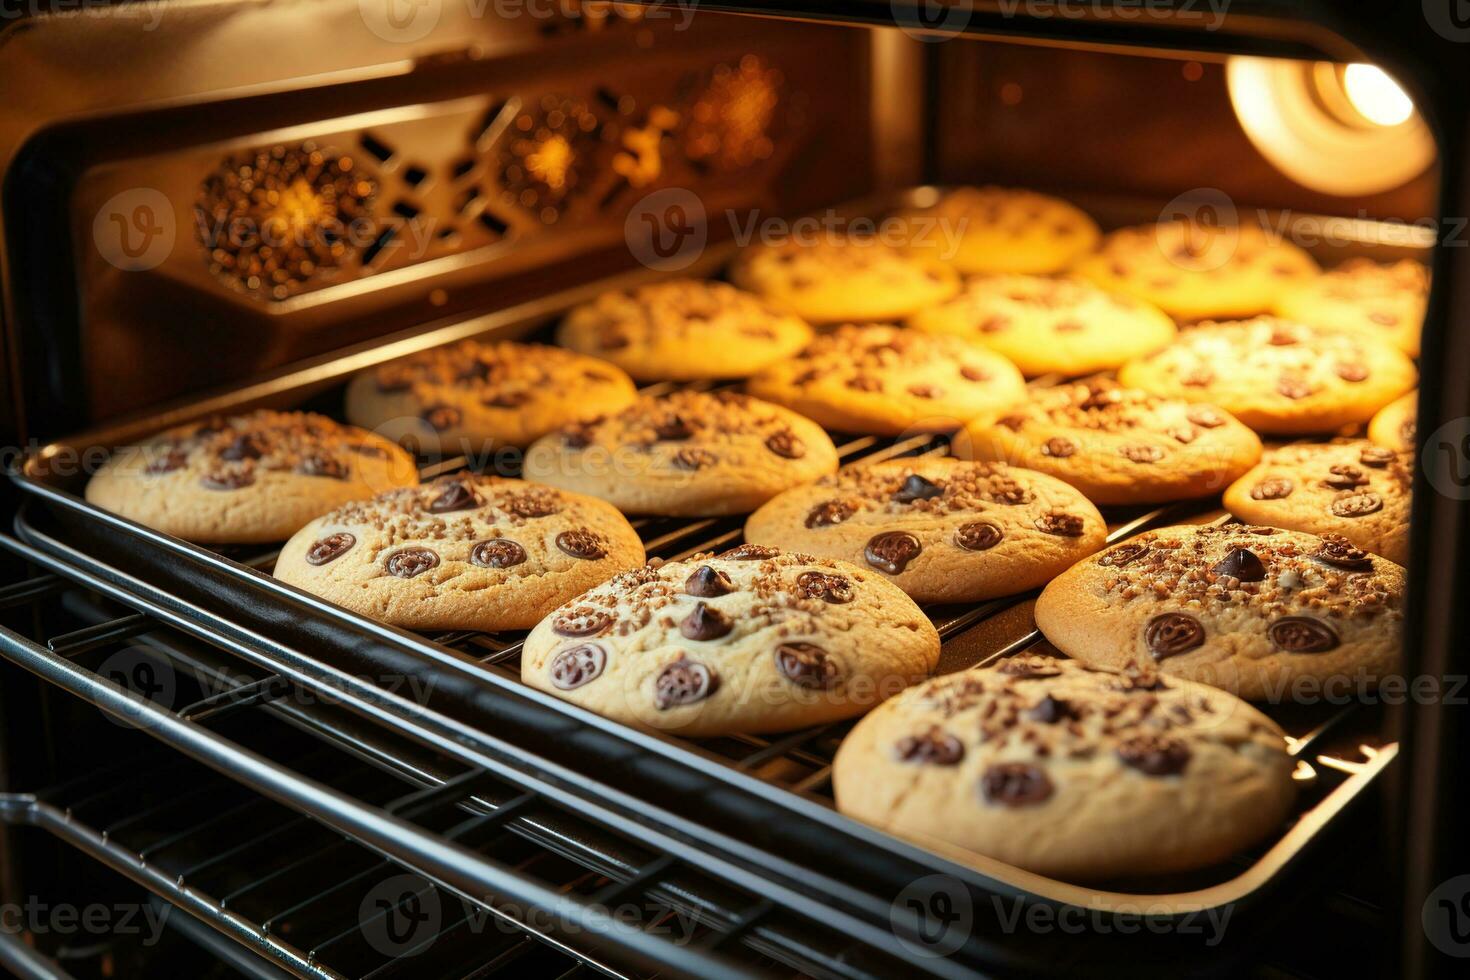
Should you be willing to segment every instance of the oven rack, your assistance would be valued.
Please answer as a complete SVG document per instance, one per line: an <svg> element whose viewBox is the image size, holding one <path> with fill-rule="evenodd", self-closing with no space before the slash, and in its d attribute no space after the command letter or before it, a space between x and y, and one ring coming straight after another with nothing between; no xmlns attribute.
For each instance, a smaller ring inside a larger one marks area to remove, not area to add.
<svg viewBox="0 0 1470 980"><path fill-rule="evenodd" d="M55 600L87 626L34 641L0 628L0 654L159 740L126 731L144 760L94 772L42 791L0 795L0 821L50 833L294 976L309 978L431 976L424 950L479 970L536 958L541 976L558 957L569 971L584 963L615 976L890 976L900 972L899 963L817 922L792 913L761 893L714 878L695 862L657 847L657 841L594 823L532 785L425 750L323 697L309 697L282 677L249 668L220 648L183 635L145 612L109 609L75 572L62 568L0 589L0 609ZM384 917L430 907L441 911L437 925L363 969L339 970L341 948L353 964L372 959L373 922L339 914L344 892L393 888L400 878L414 885ZM91 668L122 649L185 681L190 693L179 708L155 702L149 673ZM607 922L607 911L645 913L635 929ZM14 539L0 538L0 546L28 560L39 557ZM313 932L300 923L316 915L333 927ZM486 933L502 942L486 950Z"/></svg>

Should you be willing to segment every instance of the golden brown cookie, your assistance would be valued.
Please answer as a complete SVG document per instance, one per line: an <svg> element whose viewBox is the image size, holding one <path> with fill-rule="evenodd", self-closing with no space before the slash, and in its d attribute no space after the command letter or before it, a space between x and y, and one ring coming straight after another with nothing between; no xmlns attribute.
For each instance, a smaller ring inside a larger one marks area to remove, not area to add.
<svg viewBox="0 0 1470 980"><path fill-rule="evenodd" d="M633 383L620 368L595 358L545 345L468 340L433 349L365 371L348 384L345 412L354 423L373 429L421 453L482 455L501 446L525 446L547 432L586 417L621 410L637 397Z"/></svg>
<svg viewBox="0 0 1470 980"><path fill-rule="evenodd" d="M745 545L717 557L698 555L689 560L651 564L602 583L549 615L527 638L521 660L523 681L630 726L697 736L774 732L813 726L856 715L931 673L938 662L940 643L936 629L907 596L877 573L835 561Z"/></svg>
<svg viewBox="0 0 1470 980"><path fill-rule="evenodd" d="M751 378L746 387L755 395L786 406L835 431L893 435L911 431L949 431L981 413L1009 406L1026 396L1024 382L1015 366L999 355L953 337L934 335L883 325L861 326L847 325L820 336L798 356L775 365Z"/></svg>
<svg viewBox="0 0 1470 980"><path fill-rule="evenodd" d="M957 440L956 451L980 459L997 460L1051 475L1073 486L1100 506L1157 503L1215 495L1259 460L1262 446L1255 433L1227 413L1211 405L1167 399L1102 379L1032 389L1029 399L1009 409L975 419L966 426L967 440Z"/></svg>
<svg viewBox="0 0 1470 980"><path fill-rule="evenodd" d="M1091 666L1114 669L1153 664L1166 675L1211 684L1248 699L1277 702L1312 701L1372 687L1399 664L1405 573L1399 565L1356 548L1347 540L1248 524L1167 527L1138 535L1076 565L1045 588L1034 609L1037 626L1059 650Z"/></svg>
<svg viewBox="0 0 1470 980"><path fill-rule="evenodd" d="M826 433L812 421L784 408L739 393L680 390L663 397L646 396L619 414L582 423L541 439L528 450L523 471L528 478L609 501L625 513L695 516L747 513L781 491L834 471L838 463L837 451Z"/></svg>
<svg viewBox="0 0 1470 980"><path fill-rule="evenodd" d="M559 604L619 572L642 565L645 551L636 532L614 508L599 500L525 482L465 473L340 507L305 526L284 545L273 573L278 579L371 618L410 629L499 631L530 628Z"/></svg>
<svg viewBox="0 0 1470 980"><path fill-rule="evenodd" d="M798 317L773 310L757 297L725 283L696 280L673 280L643 286L631 291L613 291L571 311L557 330L557 342L570 349L607 359L639 382L742 378L800 350L813 338L811 328Z"/></svg>
<svg viewBox="0 0 1470 980"><path fill-rule="evenodd" d="M1248 704L1218 689L1150 674L1118 674L1091 669L1076 662L1023 653L990 667L951 674L923 683L884 703L856 725L841 746L833 765L833 786L839 811L962 861L980 855L1050 877L1078 881L1153 875L1199 868L1222 862L1280 826L1292 806L1294 762L1277 725Z"/></svg>
<svg viewBox="0 0 1470 980"><path fill-rule="evenodd" d="M1164 397L1218 405L1257 432L1286 435L1332 433L1346 426L1366 422L1376 411L1414 385L1415 367L1401 351L1385 343L1263 316L1246 321L1205 324L1183 331L1176 343L1158 353L1125 364L1117 376L1122 383Z"/></svg>
<svg viewBox="0 0 1470 980"><path fill-rule="evenodd" d="M143 443L116 451L91 479L84 493L89 502L142 524L191 541L216 544L266 543L284 540L317 515L352 500L365 498L388 488L415 485L419 478L413 458L393 443L370 432L311 413L265 411L186 424L165 431Z"/></svg>
<svg viewBox="0 0 1470 980"><path fill-rule="evenodd" d="M1252 316L1272 309L1281 294L1317 276L1318 266L1304 250L1253 225L1216 226L1176 221L1121 229L1106 235L1099 250L1079 261L1074 270L1108 290L1137 297L1182 320Z"/></svg>
<svg viewBox="0 0 1470 980"><path fill-rule="evenodd" d="M911 327L931 333L950 334L987 346L1013 361L1028 378L1053 373L1074 376L1114 369L1126 361L1168 346L1178 333L1172 320L1163 312L1131 297L1107 292L1083 279L1012 275L971 279L958 297L915 313L908 322Z"/></svg>
<svg viewBox="0 0 1470 980"><path fill-rule="evenodd" d="M1355 258L1344 263L1316 278L1304 282L1281 295L1276 303L1275 312L1283 317L1326 329L1350 331L1388 342L1417 358L1429 286L1429 272L1421 262L1406 259L1391 263L1381 264L1365 258Z"/></svg>
<svg viewBox="0 0 1470 980"><path fill-rule="evenodd" d="M987 186L957 188L946 192L934 205L899 212L910 237L909 248L914 254L944 261L966 275L997 273L1045 274L1061 271L1097 246L1100 234L1096 224L1086 213L1064 200L1024 189Z"/></svg>
<svg viewBox="0 0 1470 980"><path fill-rule="evenodd" d="M897 319L956 294L960 285L958 274L949 266L915 257L874 237L843 237L807 242L792 238L779 244L749 246L731 267L730 278L738 286L760 296L771 305L816 324Z"/></svg>
<svg viewBox="0 0 1470 980"><path fill-rule="evenodd" d="M1242 520L1317 534L1339 534L1358 547L1402 565L1407 563L1413 456L1408 452L1397 452L1360 438L1323 444L1293 444L1269 451L1260 463L1225 490L1224 506Z"/></svg>
<svg viewBox="0 0 1470 980"><path fill-rule="evenodd" d="M1107 527L1096 508L1071 487L1046 475L1001 464L928 457L854 465L811 484L785 491L755 512L746 523L745 536L749 542L840 559L878 571L919 602L970 602L1023 592L1041 585L1105 543Z"/></svg>
<svg viewBox="0 0 1470 980"><path fill-rule="evenodd" d="M1368 429L1368 436L1376 444L1397 450L1412 451L1415 445L1418 393L1416 389L1389 403L1372 417Z"/></svg>

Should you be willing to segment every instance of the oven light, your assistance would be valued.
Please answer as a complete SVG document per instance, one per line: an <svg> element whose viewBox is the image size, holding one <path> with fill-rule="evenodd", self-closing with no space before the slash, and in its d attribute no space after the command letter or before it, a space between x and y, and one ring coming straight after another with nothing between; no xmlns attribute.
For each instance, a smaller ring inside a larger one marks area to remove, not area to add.
<svg viewBox="0 0 1470 980"><path fill-rule="evenodd" d="M1409 120L1414 112L1414 105L1411 99L1391 76L1375 65L1360 63L1345 65L1342 77L1342 84L1349 102L1364 118L1380 126L1396 126Z"/></svg>

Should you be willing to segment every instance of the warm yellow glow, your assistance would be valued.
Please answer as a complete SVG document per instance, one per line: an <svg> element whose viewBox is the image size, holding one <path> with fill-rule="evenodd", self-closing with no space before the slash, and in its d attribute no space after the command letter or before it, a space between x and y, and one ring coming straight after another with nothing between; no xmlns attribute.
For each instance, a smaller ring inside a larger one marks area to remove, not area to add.
<svg viewBox="0 0 1470 980"><path fill-rule="evenodd" d="M1382 126L1396 126L1408 120L1414 112L1413 102L1393 78L1377 66L1364 63L1354 63L1346 66L1343 75L1343 86L1350 103L1365 119Z"/></svg>

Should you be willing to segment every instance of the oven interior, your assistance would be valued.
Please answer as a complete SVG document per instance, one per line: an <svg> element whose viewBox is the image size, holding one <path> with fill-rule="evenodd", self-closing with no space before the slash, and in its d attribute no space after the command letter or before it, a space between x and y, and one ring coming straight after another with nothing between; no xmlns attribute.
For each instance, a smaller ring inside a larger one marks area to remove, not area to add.
<svg viewBox="0 0 1470 980"><path fill-rule="evenodd" d="M329 1L320 5L208 3L165 17L101 79L60 90L58 71L105 49L103 33L39 20L10 39L3 194L9 428L20 446L109 446L204 412L266 404L341 413L341 386L354 370L458 336L539 336L566 306L608 285L672 274L636 247L646 199L672 188L698 199L704 253L680 273L716 275L753 219L827 213L874 216L947 185L997 183L1059 193L1111 228L1214 207L1290 230L1327 266L1352 255L1429 256L1443 175L1427 122L1398 115L1391 82L1348 80L1349 46L1308 33L1221 49L1200 31L1146 48L929 31L764 19L673 6L567 4L512 19L462 16L454 5L422 39ZM844 727L698 744L633 736L518 689L518 637L373 630L272 588L269 551L183 552L87 519L64 499L78 484L47 477L44 453L30 492L14 492L17 539L6 538L3 836L0 886L41 902L133 906L140 931L66 932L42 916L5 955L13 970L33 953L82 976L147 975L161 962L206 975L386 976L613 975L962 975L970 969L1048 972L1086 964L1164 973L1180 957L1212 956L1209 968L1310 976L1394 957L1394 849L1381 846L1402 717L1383 706L1281 713L1299 755L1304 807L1292 839L1192 879L1108 886L1114 905L1223 887L1246 913L1220 950L1180 930L1141 941L1092 928L1072 946L1002 928L1006 899L1085 908L1081 893L960 870L830 822L829 764ZM974 903L975 933L950 957L915 956L911 920L887 914L903 884L924 867L960 878ZM945 639L945 671L1038 647L1027 595L971 608L929 610ZM344 219L305 250L231 222L251 182L284 176L274 230L315 222L324 197ZM637 521L650 554L673 558L737 543L740 520ZM1221 519L1211 504L1108 511L1113 540L1157 524ZM943 439L838 439L845 461L945 451ZM628 907L634 928L599 928L592 907ZM388 676L435 681L427 693L391 689ZM1272 906L1300 909L1288 944ZM453 472L465 459L431 459L424 473ZM162 43L179 52L166 71L152 52Z"/></svg>

